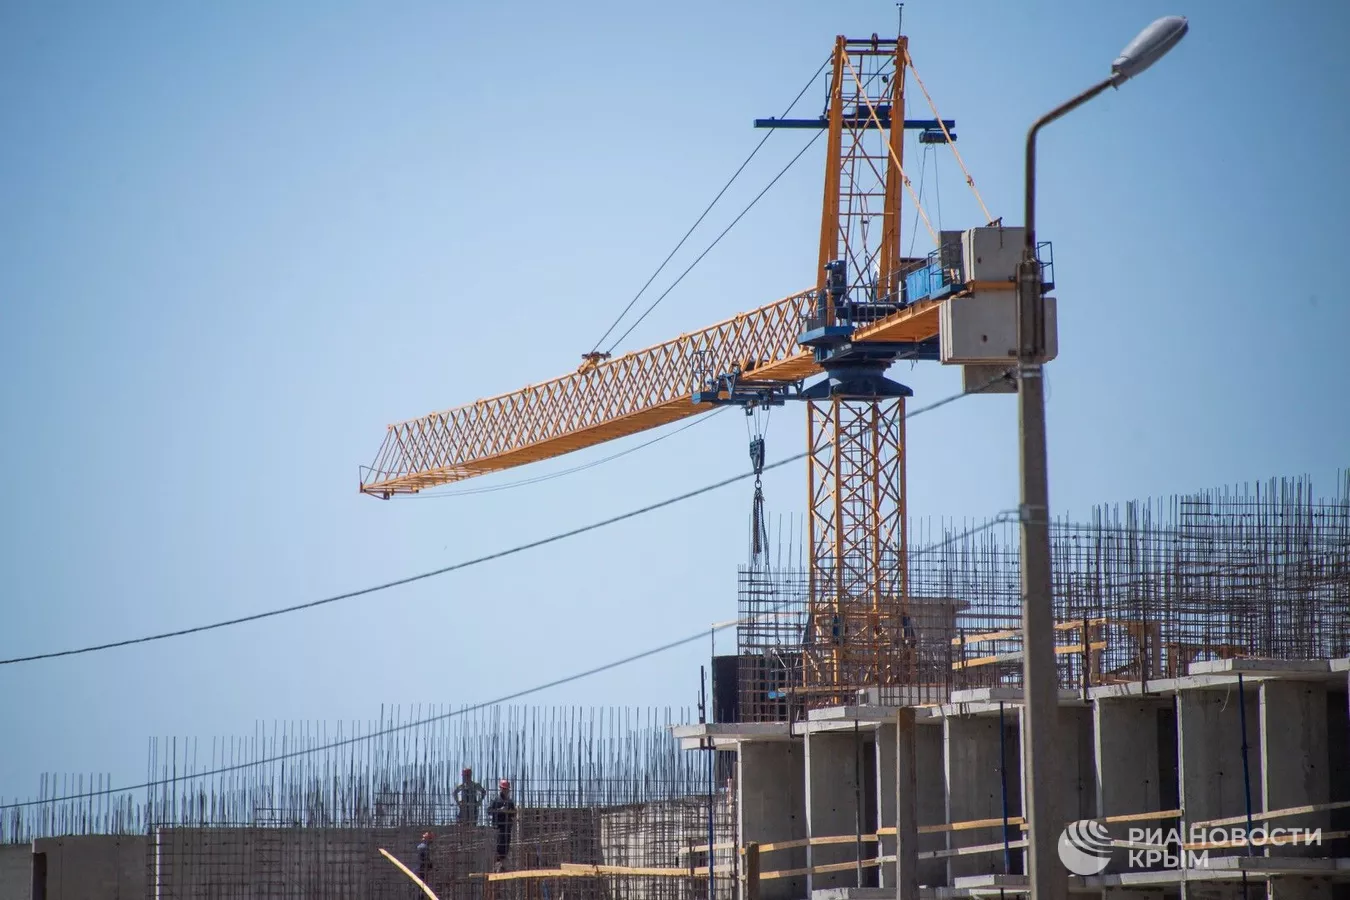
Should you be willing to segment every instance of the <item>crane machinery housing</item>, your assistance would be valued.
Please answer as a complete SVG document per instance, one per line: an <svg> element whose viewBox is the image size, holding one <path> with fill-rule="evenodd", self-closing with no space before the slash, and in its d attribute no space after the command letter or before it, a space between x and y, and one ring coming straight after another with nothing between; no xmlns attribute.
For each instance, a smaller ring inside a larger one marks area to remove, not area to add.
<svg viewBox="0 0 1350 900"><path fill-rule="evenodd" d="M965 391L1011 393L1017 344L1016 272L1025 232L990 216L956 147L955 121L942 119L913 67L906 36L885 40L874 35L864 39L836 38L830 59L827 110L819 119L760 119L756 127L826 130L827 143L815 287L648 348L618 356L588 353L577 372L513 392L391 425L372 465L362 470L361 492L386 499L566 454L732 404L753 408L797 399L806 405L809 577L799 702L812 708L850 702L859 688L921 688L942 683L935 654L925 653L925 633L948 635L954 603L911 598L907 581L905 458L905 406L912 389L885 376L896 360L929 360L962 367ZM934 231L904 168L905 131L918 131L920 143L949 146L986 218L986 224L963 231ZM901 198L908 192L936 248L921 258L901 255ZM932 108L933 119L904 119L908 73ZM1049 360L1056 355L1055 298L1043 296ZM1046 292L1054 287L1048 244L1037 245Z"/></svg>

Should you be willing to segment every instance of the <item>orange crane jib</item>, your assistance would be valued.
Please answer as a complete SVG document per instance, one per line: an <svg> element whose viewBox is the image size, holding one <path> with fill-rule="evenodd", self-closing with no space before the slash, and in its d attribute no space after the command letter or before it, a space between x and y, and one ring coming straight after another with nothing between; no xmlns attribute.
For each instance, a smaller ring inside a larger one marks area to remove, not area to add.
<svg viewBox="0 0 1350 900"><path fill-rule="evenodd" d="M908 119L892 130L891 110L903 107L903 62L907 54L907 39L836 39L829 114L817 119L758 119L756 127L830 129L827 188L837 199L843 186L850 197L827 204L822 232L821 277L816 289L799 293L695 332L612 359L601 353L585 354L577 372L502 395L391 425L372 465L362 468L361 492L386 499L562 455L692 416L727 402L773 402L787 395L801 396L801 382L845 362L844 346L878 370L897 358L936 359L938 328L937 301L916 298L897 277L902 271L927 273L930 259L899 259L899 154L903 130L920 130L922 142L955 137L952 119ZM878 272L853 272L853 284L825 284L826 267L848 279L848 257L862 254ZM863 147L867 132L884 136L881 154ZM882 223L868 246L862 233L870 217Z"/></svg>

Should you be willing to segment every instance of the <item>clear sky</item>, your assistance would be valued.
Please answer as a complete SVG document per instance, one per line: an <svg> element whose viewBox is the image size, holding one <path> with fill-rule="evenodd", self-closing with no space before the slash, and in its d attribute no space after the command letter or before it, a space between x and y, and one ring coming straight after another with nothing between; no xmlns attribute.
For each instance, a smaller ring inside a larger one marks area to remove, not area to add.
<svg viewBox="0 0 1350 900"><path fill-rule="evenodd" d="M10 3L0 6L0 381L9 485L0 553L0 657L52 650L247 614L430 569L615 514L746 469L743 417L732 411L615 462L531 486L454 498L381 502L357 494L358 465L370 463L389 423L571 371L760 137L751 120L779 113L828 53L835 34L894 33L894 3L469 3L425 2ZM1041 139L1039 233L1055 245L1061 355L1049 368L1051 493L1055 510L1305 472L1328 487L1350 444L1344 279L1350 91L1342 52L1350 5L1309 0L1281 13L1266 2L913 1L903 10L915 60L993 212L1020 223L1023 134L1034 117L1105 75L1118 50L1157 15L1188 14L1192 33L1152 71L1053 126ZM146 736L251 733L256 719L371 719L381 703L474 703L647 647L735 615L735 566L744 559L751 485L743 483L619 526L469 570L295 616L135 648L0 669L0 796L32 795L41 771L109 771L119 783L144 776ZM813 285L823 147L818 143L623 345L633 350ZM910 424L910 511L917 516L986 516L1017 503L1015 398L971 397ZM537 697L543 703L692 704L709 647L700 644ZM802 144L803 133L776 133L668 274L682 268ZM981 224L979 211L947 154L925 174L947 229ZM797 463L765 477L770 514L802 512L805 470ZM959 390L958 369L896 367L922 404ZM767 434L770 460L804 449L803 409L777 411ZM484 487L573 466L647 439L643 437L480 481Z"/></svg>

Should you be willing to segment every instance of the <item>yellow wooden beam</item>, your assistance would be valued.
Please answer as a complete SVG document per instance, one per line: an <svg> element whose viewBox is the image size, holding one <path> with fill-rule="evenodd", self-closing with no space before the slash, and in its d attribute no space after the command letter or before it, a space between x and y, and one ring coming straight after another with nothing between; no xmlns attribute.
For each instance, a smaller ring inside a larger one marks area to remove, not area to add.
<svg viewBox="0 0 1350 900"><path fill-rule="evenodd" d="M382 855L383 855L414 882L430 900L440 900L428 885L405 865L388 851L383 848L377 848Z"/></svg>

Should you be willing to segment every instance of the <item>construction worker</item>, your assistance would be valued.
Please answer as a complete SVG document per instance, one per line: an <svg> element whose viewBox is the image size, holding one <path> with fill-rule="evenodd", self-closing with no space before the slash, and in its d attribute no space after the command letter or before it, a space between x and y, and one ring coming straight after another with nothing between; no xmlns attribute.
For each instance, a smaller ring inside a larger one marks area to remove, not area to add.
<svg viewBox="0 0 1350 900"><path fill-rule="evenodd" d="M460 824L474 825L478 822L482 799L486 796L486 788L472 780L472 768L463 768L462 773L462 782L454 789L454 798L458 806L458 820Z"/></svg>
<svg viewBox="0 0 1350 900"><path fill-rule="evenodd" d="M423 833L421 842L417 846L417 864L416 875L425 882L430 876L433 865L431 858L431 843L436 836L433 832L428 831Z"/></svg>
<svg viewBox="0 0 1350 900"><path fill-rule="evenodd" d="M511 796L511 782L503 778L499 783L499 793L489 805L489 814L497 833L495 872L504 872L505 861L509 851L516 814L516 805Z"/></svg>

